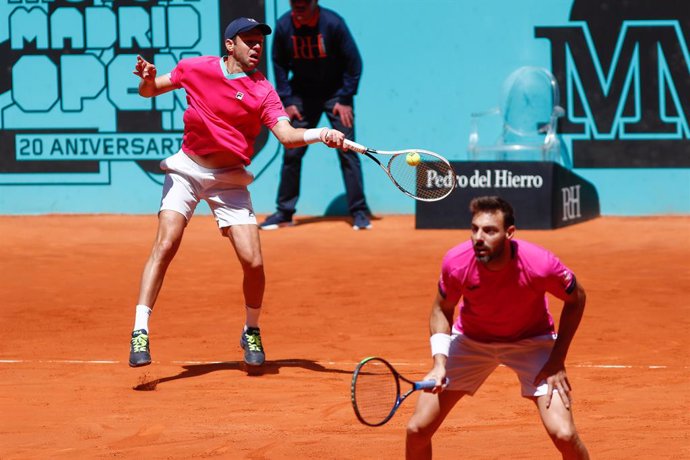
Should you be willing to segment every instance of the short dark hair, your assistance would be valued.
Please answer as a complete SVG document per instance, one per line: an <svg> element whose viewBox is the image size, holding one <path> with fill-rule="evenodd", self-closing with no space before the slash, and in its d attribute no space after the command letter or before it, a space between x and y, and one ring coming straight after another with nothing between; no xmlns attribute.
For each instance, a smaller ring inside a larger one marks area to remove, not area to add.
<svg viewBox="0 0 690 460"><path fill-rule="evenodd" d="M503 199L497 196L483 196L475 198L470 201L469 208L472 215L473 216L480 212L487 212L492 213L500 211L503 215L504 219L504 228L507 228L515 224L514 210L510 203Z"/></svg>

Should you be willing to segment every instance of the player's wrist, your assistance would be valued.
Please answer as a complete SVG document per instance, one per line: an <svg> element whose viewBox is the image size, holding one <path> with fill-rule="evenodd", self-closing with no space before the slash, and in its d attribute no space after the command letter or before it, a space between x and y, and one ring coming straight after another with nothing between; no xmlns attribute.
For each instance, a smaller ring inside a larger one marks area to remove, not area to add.
<svg viewBox="0 0 690 460"><path fill-rule="evenodd" d="M303 135L304 141L307 144L312 144L320 142L326 142L326 136L329 130L330 129L323 127L325 128L314 128L306 129Z"/></svg>
<svg viewBox="0 0 690 460"><path fill-rule="evenodd" d="M448 357L450 349L451 339L451 335L444 333L434 333L430 338L431 351L432 357L440 354L441 355Z"/></svg>

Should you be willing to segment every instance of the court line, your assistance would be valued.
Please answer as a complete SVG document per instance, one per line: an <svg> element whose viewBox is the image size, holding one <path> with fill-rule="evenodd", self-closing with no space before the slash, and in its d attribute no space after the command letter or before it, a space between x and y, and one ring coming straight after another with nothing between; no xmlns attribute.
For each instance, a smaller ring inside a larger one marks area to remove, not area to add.
<svg viewBox="0 0 690 460"><path fill-rule="evenodd" d="M124 364L124 361L114 360L80 360L42 359L0 359L0 364L87 364L89 365ZM690 366L645 365L596 364L572 364L565 367L568 368L585 368L608 369L667 369L676 368L689 369ZM209 365L226 363L229 361L171 361L167 364L182 365ZM312 364L322 365L341 366L349 366L354 368L359 362L333 361L316 361ZM395 362L391 362L394 366L403 367L421 367L428 366L430 363ZM305 363L301 360L280 360L278 364L285 365L298 365ZM154 361L157 365L163 362Z"/></svg>

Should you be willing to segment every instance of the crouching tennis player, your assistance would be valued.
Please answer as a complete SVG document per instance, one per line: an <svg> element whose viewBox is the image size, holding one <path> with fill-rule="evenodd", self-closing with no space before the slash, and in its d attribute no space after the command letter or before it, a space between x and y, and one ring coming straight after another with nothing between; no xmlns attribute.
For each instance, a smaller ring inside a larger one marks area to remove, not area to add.
<svg viewBox="0 0 690 460"><path fill-rule="evenodd" d="M500 363L513 370L520 381L522 395L534 402L547 432L564 459L588 459L589 455L576 430L572 409L571 390L564 364L569 346L579 325L585 306L585 292L570 269L563 265L554 254L536 245L515 238L514 214L511 204L498 197L480 197L471 201L471 240L452 248L443 259L438 291L430 316L431 347L434 365L426 378L436 380L437 384L433 391L421 392L414 413L407 425L406 448L407 459L430 459L432 455L432 436L455 405L466 395L473 395ZM557 335L545 296L547 292L564 301ZM454 308L461 300L458 317L453 325Z"/></svg>

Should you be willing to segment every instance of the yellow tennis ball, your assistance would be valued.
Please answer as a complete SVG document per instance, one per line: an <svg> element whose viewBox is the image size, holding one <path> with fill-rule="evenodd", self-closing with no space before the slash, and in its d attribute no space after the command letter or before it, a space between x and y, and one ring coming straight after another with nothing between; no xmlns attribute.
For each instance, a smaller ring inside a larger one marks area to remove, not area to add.
<svg viewBox="0 0 690 460"><path fill-rule="evenodd" d="M406 161L408 165L413 166L417 166L420 162L420 157L419 153L415 152L411 152L406 155Z"/></svg>

